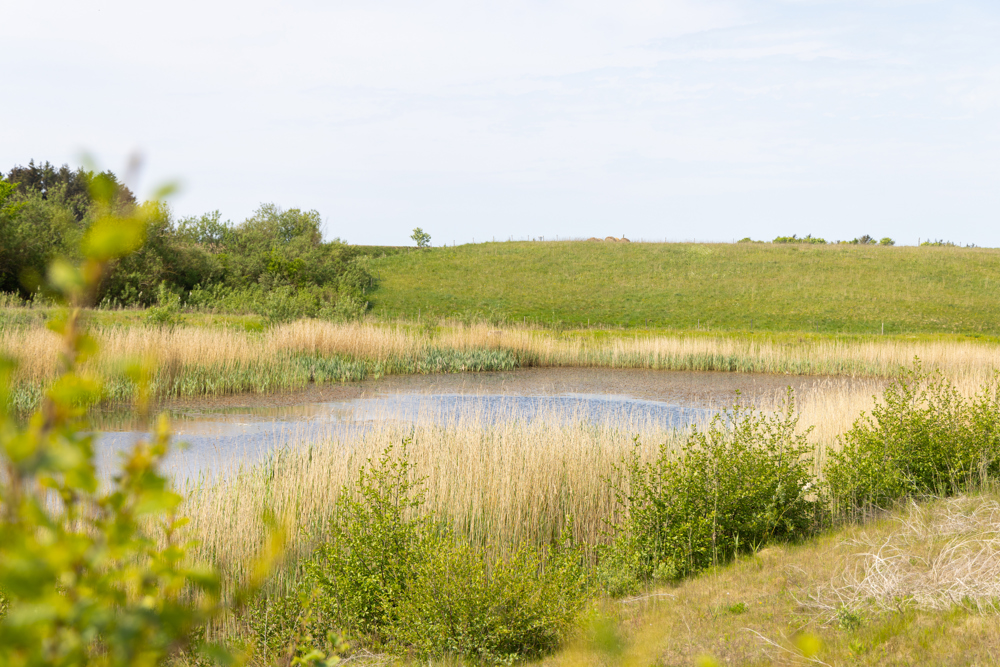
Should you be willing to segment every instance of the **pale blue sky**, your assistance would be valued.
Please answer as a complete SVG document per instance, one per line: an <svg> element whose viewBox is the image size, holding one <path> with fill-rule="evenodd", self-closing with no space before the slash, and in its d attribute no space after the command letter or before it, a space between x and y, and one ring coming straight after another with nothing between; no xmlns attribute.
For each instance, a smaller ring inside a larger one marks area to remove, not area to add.
<svg viewBox="0 0 1000 667"><path fill-rule="evenodd" d="M889 235L908 245L929 237L1000 247L1000 2L814 1L508 2L180 2L153 4L108 0L83 3L56 1L5 6L0 29L0 169L34 159L75 164L87 150L105 167L122 170L131 152L139 149L147 160L140 192L173 177L184 185L171 204L179 216L219 209L225 218L242 219L262 202L319 210L329 233L357 243L407 244L412 227L421 226L437 244L495 238L627 235L631 239L718 240L810 233L831 239Z"/></svg>

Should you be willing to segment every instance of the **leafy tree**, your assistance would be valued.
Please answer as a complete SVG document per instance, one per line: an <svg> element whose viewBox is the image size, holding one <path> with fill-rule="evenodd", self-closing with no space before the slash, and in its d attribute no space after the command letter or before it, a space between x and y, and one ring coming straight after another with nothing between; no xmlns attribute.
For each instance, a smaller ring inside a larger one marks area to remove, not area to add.
<svg viewBox="0 0 1000 667"><path fill-rule="evenodd" d="M217 252L221 247L227 234L231 232L231 223L221 221L221 213L216 210L198 217L192 216L180 220L177 224L177 231L178 237L188 242L200 245Z"/></svg>
<svg viewBox="0 0 1000 667"><path fill-rule="evenodd" d="M414 229L410 238L415 241L418 247L422 248L429 247L431 239L431 236L418 227Z"/></svg>
<svg viewBox="0 0 1000 667"><path fill-rule="evenodd" d="M14 183L0 181L0 264L0 292L19 292L26 298L38 282L50 260L57 255L72 253L82 234L82 225L76 220L73 206L62 195L62 186L53 187L48 200L35 190L23 195Z"/></svg>
<svg viewBox="0 0 1000 667"><path fill-rule="evenodd" d="M23 196L36 191L44 200L54 195L71 204L75 218L79 221L83 221L92 203L91 189L95 178L100 178L112 188L113 194L109 199L118 207L136 205L136 200L132 192L124 184L120 183L116 175L108 170L98 175L78 167L74 172L65 164L58 169L48 162L37 165L31 160L28 167L16 166L8 173L7 180L17 185L19 191Z"/></svg>
<svg viewBox="0 0 1000 667"><path fill-rule="evenodd" d="M96 218L96 198L110 211L127 217L139 210L148 222L142 244L132 253L109 262L95 293L98 304L154 306L161 285L184 302L192 298L200 305L223 304L242 312L257 312L275 297L309 307L283 308L281 318L362 313L369 306L363 291L373 280L364 263L354 262L362 253L338 239L323 242L320 216L316 211L288 210L266 203L239 225L222 221L218 211L175 222L169 209L161 203L138 204L130 191L111 172L95 173L31 162L28 167L14 167L0 194L0 292L19 292L22 298L29 298L41 281L48 264L56 257L79 258L78 245Z"/></svg>

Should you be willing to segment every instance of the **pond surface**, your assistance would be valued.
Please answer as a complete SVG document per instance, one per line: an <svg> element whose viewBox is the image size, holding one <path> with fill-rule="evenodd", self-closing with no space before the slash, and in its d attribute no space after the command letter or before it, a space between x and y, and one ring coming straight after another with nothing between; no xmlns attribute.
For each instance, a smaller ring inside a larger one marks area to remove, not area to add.
<svg viewBox="0 0 1000 667"><path fill-rule="evenodd" d="M668 429L687 426L737 402L758 404L772 399L790 386L797 391L815 386L824 378L775 375L592 368L551 368L447 375L392 376L376 380L340 385L314 386L301 392L265 395L246 395L172 402L164 407L170 413L175 440L188 444L171 455L168 468L178 477L192 476L236 463L257 461L271 450L298 442L312 442L343 438L380 422L449 424L463 417L493 422L508 420L559 422L582 420L597 423L653 423ZM112 411L96 417L95 426L102 431L98 446L99 467L106 472L112 469L120 454L142 435L132 414Z"/></svg>

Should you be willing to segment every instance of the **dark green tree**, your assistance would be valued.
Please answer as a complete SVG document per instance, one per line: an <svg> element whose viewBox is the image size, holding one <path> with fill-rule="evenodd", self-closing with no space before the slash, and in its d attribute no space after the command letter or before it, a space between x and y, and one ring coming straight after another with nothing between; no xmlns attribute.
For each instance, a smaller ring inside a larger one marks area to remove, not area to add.
<svg viewBox="0 0 1000 667"><path fill-rule="evenodd" d="M65 164L58 169L48 162L36 165L32 159L27 167L17 165L7 174L7 180L16 185L20 194L27 196L32 192L36 192L44 199L55 197L71 205L77 221L83 221L93 203L91 195L91 186L95 178L99 177L111 186L113 195L109 198L118 207L133 205L137 203L134 195L128 187L121 183L116 175L108 170L98 175L79 167L75 171Z"/></svg>

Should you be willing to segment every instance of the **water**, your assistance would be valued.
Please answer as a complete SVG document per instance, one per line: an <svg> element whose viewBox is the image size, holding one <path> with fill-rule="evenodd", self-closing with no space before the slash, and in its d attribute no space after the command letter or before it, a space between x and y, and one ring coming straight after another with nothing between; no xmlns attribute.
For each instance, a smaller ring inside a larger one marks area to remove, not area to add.
<svg viewBox="0 0 1000 667"><path fill-rule="evenodd" d="M296 443L343 440L379 422L448 424L469 416L489 423L509 420L559 422L573 420L617 424L642 423L677 429L705 419L737 400L751 403L773 398L788 386L798 389L816 383L816 378L721 373L573 368L569 369L528 369L508 372L394 377L358 383L321 387L290 394L227 397L219 399L177 402L167 406L176 442L186 443L169 458L167 467L177 477L194 476L240 463L257 461L275 449ZM112 412L99 417L98 466L106 475L114 469L121 453L142 436L129 412Z"/></svg>

